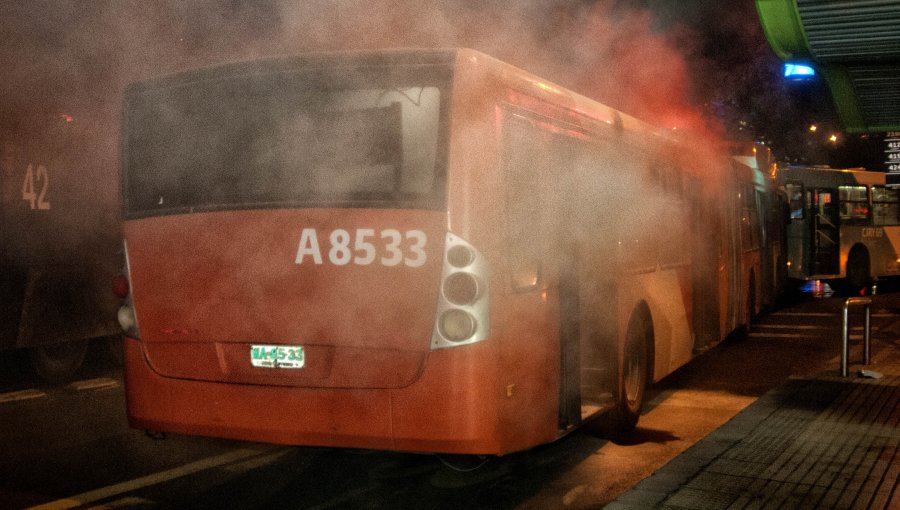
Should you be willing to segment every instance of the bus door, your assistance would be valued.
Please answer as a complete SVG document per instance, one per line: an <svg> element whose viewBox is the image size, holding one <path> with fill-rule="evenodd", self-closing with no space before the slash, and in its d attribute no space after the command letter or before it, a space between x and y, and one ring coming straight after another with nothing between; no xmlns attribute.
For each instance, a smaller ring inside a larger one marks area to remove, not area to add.
<svg viewBox="0 0 900 510"><path fill-rule="evenodd" d="M839 220L838 193L837 189L823 188L814 188L808 191L809 195L811 226L811 249L810 258L812 265L812 274L819 275L831 275L839 273L839 257L840 253L838 224Z"/></svg>
<svg viewBox="0 0 900 510"><path fill-rule="evenodd" d="M600 148L565 138L564 151L568 172L559 182L560 218L571 227L562 232L564 241L572 246L560 260L561 351L563 390L561 397L561 424L575 425L598 413L616 405L619 371L619 360L617 302L617 282L620 270L617 260L617 244L609 241L611 228L609 211L625 210L624 202L633 198L628 186L621 182L622 164L609 155L616 152L609 142L596 140ZM621 181L615 185L609 183L617 178Z"/></svg>
<svg viewBox="0 0 900 510"><path fill-rule="evenodd" d="M596 175L590 180L584 177L604 170L611 171L616 168L612 163L598 161L592 156L597 150L586 147L587 142L568 136L546 119L511 112L504 117L504 171L507 177L508 242L510 253L510 272L514 275L538 275L522 280L515 276L512 300L530 304L529 296L542 290L546 281L550 297L545 306L530 305L530 315L547 314L557 323L559 386L558 429L567 430L579 425L585 419L614 404L613 391L617 367L616 342L605 333L614 330L614 306L609 288L600 288L596 271L609 271L612 257L597 255L597 243L609 240L592 231L596 226L598 207L584 208L586 199L598 200L588 189L590 182L598 182ZM531 317L535 324L543 322L537 317ZM534 265L539 270L527 270Z"/></svg>

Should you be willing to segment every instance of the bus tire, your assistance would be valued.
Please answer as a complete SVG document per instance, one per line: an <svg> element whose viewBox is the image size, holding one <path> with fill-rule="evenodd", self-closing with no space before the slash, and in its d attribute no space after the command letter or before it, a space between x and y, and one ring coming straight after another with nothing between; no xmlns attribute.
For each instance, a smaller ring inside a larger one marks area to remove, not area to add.
<svg viewBox="0 0 900 510"><path fill-rule="evenodd" d="M618 402L615 408L603 417L601 429L603 434L609 437L616 437L631 431L635 428L642 412L648 383L651 379L650 364L650 349L652 345L652 329L646 313L635 312L629 322L623 356L622 372Z"/></svg>
<svg viewBox="0 0 900 510"><path fill-rule="evenodd" d="M40 345L30 348L30 359L32 367L39 377L50 383L60 383L70 380L83 363L88 347L88 340L77 340Z"/></svg>
<svg viewBox="0 0 900 510"><path fill-rule="evenodd" d="M843 289L847 295L859 295L871 284L870 263L867 252L863 249L857 247L850 252L846 265L846 276L842 284Z"/></svg>

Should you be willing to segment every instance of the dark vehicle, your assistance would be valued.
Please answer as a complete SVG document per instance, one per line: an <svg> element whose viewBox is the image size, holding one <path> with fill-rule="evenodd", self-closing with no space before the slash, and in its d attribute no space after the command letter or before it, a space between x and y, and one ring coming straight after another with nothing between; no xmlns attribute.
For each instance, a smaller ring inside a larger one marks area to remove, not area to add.
<svg viewBox="0 0 900 510"><path fill-rule="evenodd" d="M64 113L41 113L33 115L20 115L12 122L7 116L0 128L0 270L0 349L27 349L34 369L45 380L56 382L70 378L83 362L90 338L108 338L111 346L117 346L116 299L110 290L110 282L121 266L114 152L96 135L95 123L88 116L80 117Z"/></svg>

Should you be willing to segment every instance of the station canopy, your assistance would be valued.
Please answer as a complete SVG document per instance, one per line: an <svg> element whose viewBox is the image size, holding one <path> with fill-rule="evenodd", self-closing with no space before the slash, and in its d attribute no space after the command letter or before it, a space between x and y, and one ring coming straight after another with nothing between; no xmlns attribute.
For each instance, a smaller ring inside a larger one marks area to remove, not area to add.
<svg viewBox="0 0 900 510"><path fill-rule="evenodd" d="M900 130L900 0L756 0L757 10L767 39L777 56L786 62L809 65L825 80L845 130L851 133L876 133Z"/></svg>

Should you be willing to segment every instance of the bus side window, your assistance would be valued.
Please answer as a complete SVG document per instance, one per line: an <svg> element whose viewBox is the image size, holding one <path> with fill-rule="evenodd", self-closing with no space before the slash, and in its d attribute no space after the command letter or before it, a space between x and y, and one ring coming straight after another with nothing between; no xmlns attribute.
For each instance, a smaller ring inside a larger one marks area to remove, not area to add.
<svg viewBox="0 0 900 510"><path fill-rule="evenodd" d="M787 183L785 186L786 191L789 201L789 219L804 219L804 205L802 184L796 183Z"/></svg>
<svg viewBox="0 0 900 510"><path fill-rule="evenodd" d="M523 292L538 288L542 282L542 249L546 244L546 230L542 220L547 214L544 198L546 191L542 192L543 181L553 168L548 147L548 133L542 132L527 120L513 115L507 117L504 126L503 167L507 190L506 197L507 237L510 277L513 290Z"/></svg>
<svg viewBox="0 0 900 510"><path fill-rule="evenodd" d="M868 190L866 186L839 186L840 210L840 218L841 222L849 224L862 225L868 223L869 213Z"/></svg>
<svg viewBox="0 0 900 510"><path fill-rule="evenodd" d="M741 218L742 240L742 249L745 251L758 250L760 245L760 226L759 211L756 200L756 192L753 186L745 183L741 187Z"/></svg>
<svg viewBox="0 0 900 510"><path fill-rule="evenodd" d="M873 215L874 225L879 226L883 226L900 225L900 190L887 188L880 186L872 187L873 193Z"/></svg>

